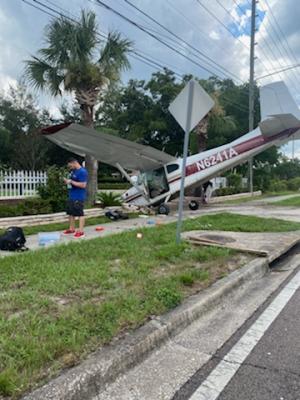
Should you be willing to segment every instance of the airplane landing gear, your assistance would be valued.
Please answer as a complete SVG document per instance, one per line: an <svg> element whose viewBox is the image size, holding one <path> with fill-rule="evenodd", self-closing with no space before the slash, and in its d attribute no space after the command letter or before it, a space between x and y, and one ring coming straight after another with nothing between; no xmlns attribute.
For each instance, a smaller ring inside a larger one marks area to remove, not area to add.
<svg viewBox="0 0 300 400"><path fill-rule="evenodd" d="M199 202L195 200L192 200L190 201L188 207L189 205L190 210L194 210L192 211L198 210L199 206Z"/></svg>
<svg viewBox="0 0 300 400"><path fill-rule="evenodd" d="M164 215L168 215L170 211L170 209L168 205L164 203L163 203L159 205L158 210L158 214Z"/></svg>

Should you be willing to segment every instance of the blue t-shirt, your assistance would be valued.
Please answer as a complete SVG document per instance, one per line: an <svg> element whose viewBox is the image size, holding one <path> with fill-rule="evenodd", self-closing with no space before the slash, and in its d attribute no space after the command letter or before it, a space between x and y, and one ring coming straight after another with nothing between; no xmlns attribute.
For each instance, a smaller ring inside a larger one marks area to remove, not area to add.
<svg viewBox="0 0 300 400"><path fill-rule="evenodd" d="M82 188L76 187L72 185L71 189L69 189L69 199L72 200L84 201L86 198L86 188ZM82 167L81 168L72 170L70 174L70 178L72 181L81 182L87 182L88 178L88 174L86 169Z"/></svg>

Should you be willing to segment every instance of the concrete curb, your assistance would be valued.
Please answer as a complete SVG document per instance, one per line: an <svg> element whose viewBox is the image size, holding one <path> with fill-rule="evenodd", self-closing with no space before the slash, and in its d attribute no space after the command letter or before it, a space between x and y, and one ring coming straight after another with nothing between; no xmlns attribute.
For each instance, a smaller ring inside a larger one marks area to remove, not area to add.
<svg viewBox="0 0 300 400"><path fill-rule="evenodd" d="M73 400L92 399L97 396L106 384L115 380L118 376L139 363L152 351L207 312L221 303L224 298L236 288L243 284L248 283L263 276L267 273L269 265L265 258L255 258L247 266L235 271L199 294L189 297L183 304L167 314L152 320L134 332L121 339L116 343L106 347L96 352L80 365L68 370L44 386L25 396L22 400Z"/></svg>
<svg viewBox="0 0 300 400"><path fill-rule="evenodd" d="M55 223L65 222L69 219L65 212L59 212L61 213L43 214L33 215L12 217L0 218L0 228L6 228L10 226L17 226L24 227L29 225L32 226ZM117 209L121 207L108 207L105 209L100 208L96 208L86 209L85 212L86 217L95 217L104 216L106 211L113 209Z"/></svg>

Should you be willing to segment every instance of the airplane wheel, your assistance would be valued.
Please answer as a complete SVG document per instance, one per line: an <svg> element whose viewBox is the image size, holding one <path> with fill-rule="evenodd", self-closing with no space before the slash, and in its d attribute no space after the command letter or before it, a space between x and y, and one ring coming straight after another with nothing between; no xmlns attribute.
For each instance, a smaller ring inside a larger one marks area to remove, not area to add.
<svg viewBox="0 0 300 400"><path fill-rule="evenodd" d="M170 211L170 210L169 206L163 203L164 204L161 204L158 208L158 214L164 215L168 215Z"/></svg>
<svg viewBox="0 0 300 400"><path fill-rule="evenodd" d="M190 210L193 210L194 211L198 209L199 207L199 202L198 202L194 200L193 200L189 202L189 206Z"/></svg>

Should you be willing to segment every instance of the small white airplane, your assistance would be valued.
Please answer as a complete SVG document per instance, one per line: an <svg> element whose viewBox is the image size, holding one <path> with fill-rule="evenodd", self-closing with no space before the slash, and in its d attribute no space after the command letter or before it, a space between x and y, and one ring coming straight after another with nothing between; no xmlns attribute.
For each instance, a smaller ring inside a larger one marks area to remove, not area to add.
<svg viewBox="0 0 300 400"><path fill-rule="evenodd" d="M118 168L122 174L133 186L122 195L123 202L139 206L156 206L160 214L167 214L169 210L167 203L179 194L182 174L182 158L176 158L159 150L123 139L116 136L105 134L78 124L67 123L42 129L42 133L50 140L60 146L72 152L82 156L88 154L93 156L98 160ZM272 146L281 146L293 139L300 139L300 111L285 84L281 81L264 86L260 89L261 121L256 129L240 137L231 143L187 157L185 187L187 188L201 184L242 163ZM197 209L199 205L193 201L189 206L193 209ZM136 175L130 176L128 171L137 171Z"/></svg>

